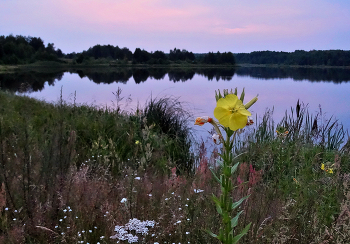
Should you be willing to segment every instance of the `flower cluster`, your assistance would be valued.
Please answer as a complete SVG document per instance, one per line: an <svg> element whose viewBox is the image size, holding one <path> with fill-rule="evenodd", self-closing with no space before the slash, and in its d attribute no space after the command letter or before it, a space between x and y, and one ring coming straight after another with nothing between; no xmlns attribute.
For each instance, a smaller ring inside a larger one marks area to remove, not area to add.
<svg viewBox="0 0 350 244"><path fill-rule="evenodd" d="M325 163L327 164L322 163L320 168L322 168L320 169L330 174L333 174L334 172L334 168L333 170L334 164L332 164L329 162Z"/></svg>
<svg viewBox="0 0 350 244"><path fill-rule="evenodd" d="M151 227L153 228L156 223L153 221L145 220L147 221L141 221L135 218L131 219L130 219L128 223L124 226L115 226L114 232L118 232L116 234L110 237L111 239L128 240L128 243L131 243L138 242L138 236L132 235L134 234L129 233L129 231L135 231L137 235L138 234L147 235L148 233L148 228L146 227Z"/></svg>
<svg viewBox="0 0 350 244"><path fill-rule="evenodd" d="M285 128L282 126L278 126L276 130L277 136L283 139L289 134L289 131Z"/></svg>

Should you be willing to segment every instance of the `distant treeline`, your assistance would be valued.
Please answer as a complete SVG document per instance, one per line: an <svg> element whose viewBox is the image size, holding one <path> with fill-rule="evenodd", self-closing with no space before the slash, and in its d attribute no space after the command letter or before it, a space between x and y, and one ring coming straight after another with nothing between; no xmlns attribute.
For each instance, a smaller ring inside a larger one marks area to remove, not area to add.
<svg viewBox="0 0 350 244"><path fill-rule="evenodd" d="M233 53L229 52L220 53L220 52L215 53L211 52L204 54L195 54L184 49L181 50L176 48L172 50L167 54L162 51L149 52L143 49L136 48L133 54L129 49L125 47L121 49L117 46L107 45L96 45L81 53L77 54L69 54L68 57L71 58L75 58L76 62L79 63L88 62L92 59L99 59L103 58L108 59L115 60L116 64L121 63L131 62L134 64L160 64L183 63L185 62L195 64L224 64L235 65L235 59Z"/></svg>
<svg viewBox="0 0 350 244"><path fill-rule="evenodd" d="M297 50L291 53L287 52L263 51L259 51L248 53L241 53L235 54L235 56L237 63L262 64L273 64L296 65L315 65L338 66L350 66L350 51L336 50L327 50L323 51L319 50L305 51L301 50Z"/></svg>
<svg viewBox="0 0 350 244"><path fill-rule="evenodd" d="M18 36L9 35L8 37L0 36L0 64L6 64L10 65L15 64L25 64L32 63L38 61L60 61L59 58L63 58L65 56L60 49L56 49L53 43L48 43L45 47L44 42L41 38L33 37L28 37L17 35Z"/></svg>
<svg viewBox="0 0 350 244"><path fill-rule="evenodd" d="M260 51L248 53L239 53L234 55L232 52L216 53L212 52L200 54L195 54L184 49L179 49L175 48L167 53L161 51L149 52L143 49L136 48L134 52L125 47L121 48L117 46L109 45L96 45L80 53L71 53L65 54L59 49L55 48L54 43L49 43L45 46L43 40L39 37L27 37L18 35L16 36L10 35L8 36L0 36L0 65L26 64L33 63L37 61L54 61L63 63L68 62L67 59L73 60L72 64L93 64L97 62L108 63L112 65L127 64L161 64L163 65L175 63L208 64L224 64L233 65L237 63L264 64L304 65L350 66L350 51L336 50L316 51L318 50L306 51L298 50L291 52Z"/></svg>
<svg viewBox="0 0 350 244"><path fill-rule="evenodd" d="M166 54L162 51L149 52L140 48L136 48L134 52L125 47L120 49L118 46L106 45L96 45L80 53L74 53L64 54L61 50L54 47L54 43L48 43L46 47L43 40L39 37L34 37L17 35L17 36L10 35L8 36L0 36L0 64L10 65L17 64L26 64L33 63L37 61L49 61L66 62L62 59L72 59L74 63L80 64L85 63L89 64L97 60L106 59L105 61L114 64L130 63L137 64L160 64L181 63L188 62L186 63L223 64L235 65L235 59L233 53L229 52L219 53L221 52L214 53L210 52L207 54L196 55L182 48L182 50L175 48Z"/></svg>

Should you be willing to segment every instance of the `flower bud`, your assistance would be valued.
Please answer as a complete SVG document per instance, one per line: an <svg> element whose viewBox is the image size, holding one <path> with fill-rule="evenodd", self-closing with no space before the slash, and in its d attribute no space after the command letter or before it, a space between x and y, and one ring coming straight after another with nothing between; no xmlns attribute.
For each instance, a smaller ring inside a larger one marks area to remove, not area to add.
<svg viewBox="0 0 350 244"><path fill-rule="evenodd" d="M249 109L258 99L258 96L255 97L246 104L244 105L245 107L245 109Z"/></svg>
<svg viewBox="0 0 350 244"><path fill-rule="evenodd" d="M204 117L197 117L195 121L195 125L199 125L201 126L208 122L211 122L212 120L213 119L207 116L202 116Z"/></svg>
<svg viewBox="0 0 350 244"><path fill-rule="evenodd" d="M212 138L215 144L219 144L220 142L220 135L216 134L214 134L213 133Z"/></svg>

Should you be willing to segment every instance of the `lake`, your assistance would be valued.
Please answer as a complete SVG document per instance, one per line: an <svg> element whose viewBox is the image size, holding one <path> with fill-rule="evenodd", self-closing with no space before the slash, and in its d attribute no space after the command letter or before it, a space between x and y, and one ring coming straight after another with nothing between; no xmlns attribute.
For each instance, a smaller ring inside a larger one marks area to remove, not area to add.
<svg viewBox="0 0 350 244"><path fill-rule="evenodd" d="M83 104L112 107L116 104L116 98L114 94L120 87L122 91L121 96L125 98L120 103L126 111L135 111L138 106L143 107L146 101L151 98L171 96L177 98L192 112L194 117L206 115L212 116L216 104L214 95L216 90L238 88L239 93L245 88L246 102L258 94L259 101L250 109L253 116L261 117L267 109L273 109L276 123L281 120L286 111L295 106L298 100L302 103L307 104L311 113L315 114L322 109L323 114L327 119L332 116L340 121L346 129L350 128L349 96L350 88L350 69L293 68L242 67L237 69L229 68L206 68L186 69L174 68L170 69L160 68L143 68L73 69L66 71L48 72L24 72L9 74L0 74L0 84L2 88L13 91L20 94L50 102L57 102L62 94L63 99L69 103ZM200 134L207 130L211 130L210 126L199 128ZM132 98L127 104L126 98Z"/></svg>

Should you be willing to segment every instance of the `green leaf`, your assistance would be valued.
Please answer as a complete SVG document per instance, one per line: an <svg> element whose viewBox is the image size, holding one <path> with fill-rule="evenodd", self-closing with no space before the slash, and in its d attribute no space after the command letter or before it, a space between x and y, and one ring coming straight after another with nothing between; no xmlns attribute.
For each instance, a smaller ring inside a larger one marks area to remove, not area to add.
<svg viewBox="0 0 350 244"><path fill-rule="evenodd" d="M210 231L211 230L205 230L209 235L215 238L218 238L218 236Z"/></svg>
<svg viewBox="0 0 350 244"><path fill-rule="evenodd" d="M220 205L220 201L213 193L212 198L212 200L216 203L214 204Z"/></svg>
<svg viewBox="0 0 350 244"><path fill-rule="evenodd" d="M240 234L239 234L233 238L233 242L231 243L235 244L247 233L250 227L251 223L249 223L241 232Z"/></svg>
<svg viewBox="0 0 350 244"><path fill-rule="evenodd" d="M232 134L233 136L234 131L233 131L228 127L224 127L224 129L229 139L230 137L231 139Z"/></svg>
<svg viewBox="0 0 350 244"><path fill-rule="evenodd" d="M248 152L244 152L242 153L241 153L235 156L234 159L235 159Z"/></svg>
<svg viewBox="0 0 350 244"><path fill-rule="evenodd" d="M231 175L236 171L238 166L239 166L240 163L239 162L237 163L233 166L231 168Z"/></svg>
<svg viewBox="0 0 350 244"><path fill-rule="evenodd" d="M216 180L221 184L222 184L222 181L219 179L211 168L209 168L213 175Z"/></svg>
<svg viewBox="0 0 350 244"><path fill-rule="evenodd" d="M220 205L216 205L217 212L221 215L223 214L223 213L222 209Z"/></svg>
<svg viewBox="0 0 350 244"><path fill-rule="evenodd" d="M223 161L219 160L218 158L216 161L216 162L219 166L223 167L224 165Z"/></svg>
<svg viewBox="0 0 350 244"><path fill-rule="evenodd" d="M237 226L239 217L243 212L243 210L238 213L237 214L234 218L231 219L231 228L233 228Z"/></svg>
<svg viewBox="0 0 350 244"><path fill-rule="evenodd" d="M238 207L243 201L247 199L250 195L247 196L242 198L236 202L232 203L231 207L231 211L232 210Z"/></svg>
<svg viewBox="0 0 350 244"><path fill-rule="evenodd" d="M240 99L242 102L243 103L245 95L244 88L243 89L243 90L241 94Z"/></svg>
<svg viewBox="0 0 350 244"><path fill-rule="evenodd" d="M221 241L223 242L224 240L224 233L223 229L219 229L221 230L218 232L220 232L217 238Z"/></svg>

